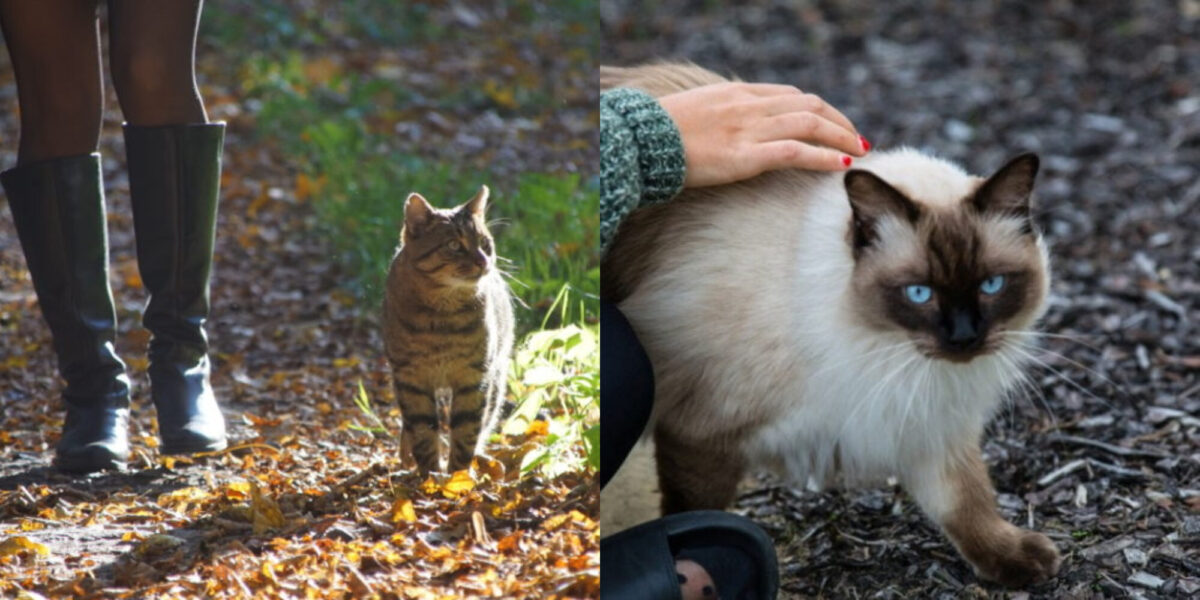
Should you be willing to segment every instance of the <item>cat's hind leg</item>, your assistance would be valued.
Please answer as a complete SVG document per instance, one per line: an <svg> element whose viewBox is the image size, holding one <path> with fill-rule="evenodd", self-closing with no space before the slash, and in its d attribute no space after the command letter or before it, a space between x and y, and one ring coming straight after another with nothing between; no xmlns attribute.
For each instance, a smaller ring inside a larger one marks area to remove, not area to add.
<svg viewBox="0 0 1200 600"><path fill-rule="evenodd" d="M745 468L744 459L735 445L719 439L701 440L686 439L667 430L660 425L654 431L656 460L662 497L662 511L664 515L687 511L708 509L723 510L735 500L737 486L742 478Z"/></svg>
<svg viewBox="0 0 1200 600"><path fill-rule="evenodd" d="M943 459L917 466L904 476L904 484L926 514L938 524L980 577L1011 587L1020 587L1044 581L1056 574L1061 561L1059 552L1049 538L1040 533L1021 529L1007 522L997 511L994 490L977 444L947 453Z"/></svg>

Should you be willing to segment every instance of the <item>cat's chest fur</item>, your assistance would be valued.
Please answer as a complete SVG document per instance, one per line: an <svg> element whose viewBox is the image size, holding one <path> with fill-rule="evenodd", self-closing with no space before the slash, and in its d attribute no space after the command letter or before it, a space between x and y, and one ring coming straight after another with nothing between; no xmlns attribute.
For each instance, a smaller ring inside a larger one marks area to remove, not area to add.
<svg viewBox="0 0 1200 600"><path fill-rule="evenodd" d="M451 298L430 297L410 281L400 277L392 278L385 301L384 335L389 355L394 364L420 369L404 369L433 385L454 385L462 378L479 377L479 373L463 367L475 363L490 364L501 350L494 342L503 328L498 308L508 299L501 288L503 282L486 275L478 284L478 288Z"/></svg>

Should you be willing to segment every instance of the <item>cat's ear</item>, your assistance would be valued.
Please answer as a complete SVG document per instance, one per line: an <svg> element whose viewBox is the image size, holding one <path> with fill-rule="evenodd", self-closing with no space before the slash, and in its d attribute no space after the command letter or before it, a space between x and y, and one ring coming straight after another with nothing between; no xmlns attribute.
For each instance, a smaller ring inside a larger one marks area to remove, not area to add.
<svg viewBox="0 0 1200 600"><path fill-rule="evenodd" d="M915 223L920 215L919 207L911 200L875 174L864 170L857 169L846 172L844 183L853 214L852 243L856 250L869 246L876 240L876 229L879 219L889 215L906 222Z"/></svg>
<svg viewBox="0 0 1200 600"><path fill-rule="evenodd" d="M482 218L486 210L490 191L486 185L481 185L480 189L474 197L463 206L462 210L467 212L476 217Z"/></svg>
<svg viewBox="0 0 1200 600"><path fill-rule="evenodd" d="M430 220L434 210L427 200L419 194L414 192L409 195L405 204L404 220L406 229L410 232L416 232L423 228Z"/></svg>
<svg viewBox="0 0 1200 600"><path fill-rule="evenodd" d="M1035 178L1039 168L1039 160L1036 154L1027 153L1015 157L1002 167L979 187L970 200L975 209L981 213L989 213L1015 216L1024 219L1030 227L1030 200Z"/></svg>

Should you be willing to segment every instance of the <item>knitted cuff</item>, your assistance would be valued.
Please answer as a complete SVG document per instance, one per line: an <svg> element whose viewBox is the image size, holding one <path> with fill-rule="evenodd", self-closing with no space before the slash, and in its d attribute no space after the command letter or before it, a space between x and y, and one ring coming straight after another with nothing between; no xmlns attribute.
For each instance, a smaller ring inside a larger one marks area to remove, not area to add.
<svg viewBox="0 0 1200 600"><path fill-rule="evenodd" d="M675 124L656 99L642 91L628 88L607 91L603 96L603 101L608 107L621 115L626 125L632 133L636 147L642 186L640 205L656 203L670 199L682 189L685 173L685 164L682 140Z"/></svg>

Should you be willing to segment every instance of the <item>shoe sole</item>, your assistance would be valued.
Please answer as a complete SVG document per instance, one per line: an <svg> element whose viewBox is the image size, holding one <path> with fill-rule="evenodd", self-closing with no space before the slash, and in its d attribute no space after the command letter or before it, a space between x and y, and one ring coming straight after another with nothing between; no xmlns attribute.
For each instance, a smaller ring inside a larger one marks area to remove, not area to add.
<svg viewBox="0 0 1200 600"><path fill-rule="evenodd" d="M184 444L170 444L164 443L159 449L159 454L165 456L188 455L207 452L217 452L226 449L228 445L227 440L222 440L216 443L194 445Z"/></svg>

